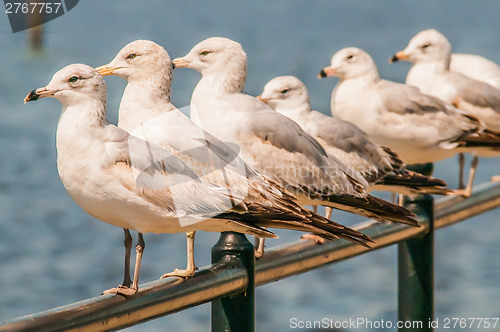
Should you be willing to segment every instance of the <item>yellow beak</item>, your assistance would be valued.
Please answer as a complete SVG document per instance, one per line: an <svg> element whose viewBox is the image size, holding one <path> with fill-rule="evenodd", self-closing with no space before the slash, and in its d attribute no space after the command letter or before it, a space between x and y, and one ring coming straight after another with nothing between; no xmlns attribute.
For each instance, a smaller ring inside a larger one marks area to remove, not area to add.
<svg viewBox="0 0 500 332"><path fill-rule="evenodd" d="M270 100L269 99L263 98L262 95L257 96L256 98L265 103L266 103Z"/></svg>
<svg viewBox="0 0 500 332"><path fill-rule="evenodd" d="M403 51L400 51L396 53L390 60L391 63L396 62L400 60L408 60L409 58L407 54Z"/></svg>
<svg viewBox="0 0 500 332"><path fill-rule="evenodd" d="M330 67L326 67L322 69L318 75L318 79L334 76L336 76L337 72L337 69L335 68Z"/></svg>
<svg viewBox="0 0 500 332"><path fill-rule="evenodd" d="M174 67L177 68L184 68L189 66L189 62L183 58L177 58L173 60Z"/></svg>
<svg viewBox="0 0 500 332"><path fill-rule="evenodd" d="M98 73L102 76L112 75L113 74L115 70L119 69L121 67L111 67L107 65L103 65L105 66L102 66L95 68Z"/></svg>

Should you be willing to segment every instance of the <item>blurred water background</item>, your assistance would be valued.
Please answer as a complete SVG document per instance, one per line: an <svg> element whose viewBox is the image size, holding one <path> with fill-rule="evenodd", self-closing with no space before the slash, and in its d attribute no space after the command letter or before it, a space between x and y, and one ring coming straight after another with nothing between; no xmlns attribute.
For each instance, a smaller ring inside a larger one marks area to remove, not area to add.
<svg viewBox="0 0 500 332"><path fill-rule="evenodd" d="M164 46L173 58L184 55L198 42L210 36L225 36L241 42L249 57L249 72L246 91L256 96L268 80L278 75L293 74L303 80L309 89L313 108L329 114L330 94L336 79L316 80L318 71L328 64L333 53L343 47L358 46L370 53L378 65L382 77L403 82L410 64L388 64L387 60L394 52L404 48L411 37L421 30L432 27L441 31L451 40L455 52L478 53L500 63L499 22L500 2L492 0L461 1L453 0L319 1L280 0L272 1L163 1L85 0L67 14L46 24L46 49L41 55L27 50L27 32L12 34L5 13L0 15L0 196L0 321L97 296L104 290L121 283L123 258L123 231L91 218L74 203L61 184L56 170L55 131L61 106L56 100L49 100L23 105L23 98L30 90L45 85L56 71L68 64L78 62L96 66L108 63L125 44L136 39L151 39ZM257 331L290 331L289 318L315 320L327 317L339 320L361 317L373 320L397 320L396 247L391 247L312 272L258 288L256 292ZM500 233L498 211L493 211L436 233L436 317L500 317L500 264L498 244ZM141 282L154 280L164 273L185 265L185 238L183 234L162 235L146 234L147 244L141 274ZM210 331L210 304L198 307L128 329L132 331ZM179 107L186 106L200 74L183 68L174 72L173 101ZM109 120L115 124L124 82L116 77L106 78L109 88ZM209 265L211 248L219 234L199 233L196 244L197 266ZM457 184L457 163L455 159L437 163L434 175L445 180L454 188ZM499 171L497 159L480 161L476 183L484 182ZM280 231L280 240L268 241L268 246L298 239L299 233ZM335 212L334 218L348 225L363 219L353 215Z"/></svg>

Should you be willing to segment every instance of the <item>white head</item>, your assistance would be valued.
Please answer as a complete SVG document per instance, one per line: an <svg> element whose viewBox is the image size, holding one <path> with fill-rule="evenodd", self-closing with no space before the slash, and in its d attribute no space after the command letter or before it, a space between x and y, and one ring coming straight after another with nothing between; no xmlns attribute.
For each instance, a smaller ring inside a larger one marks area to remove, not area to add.
<svg viewBox="0 0 500 332"><path fill-rule="evenodd" d="M96 68L100 74L104 76L109 75L116 75L128 81L149 80L153 75L161 74L170 84L172 77L172 72L173 66L168 53L163 47L149 40L136 40L123 47L116 56L109 64Z"/></svg>
<svg viewBox="0 0 500 332"><path fill-rule="evenodd" d="M446 64L449 64L452 51L452 47L447 38L435 29L428 29L420 32L411 39L405 50L397 52L391 60L393 62L400 60L406 60L413 63L434 62L442 62Z"/></svg>
<svg viewBox="0 0 500 332"><path fill-rule="evenodd" d="M73 106L84 103L94 102L96 101L105 105L107 92L106 85L103 79L95 69L85 64L72 64L63 68L54 74L50 82L44 87L32 91L25 97L25 102L37 100L46 97L50 97L58 99L65 107L69 106Z"/></svg>
<svg viewBox="0 0 500 332"><path fill-rule="evenodd" d="M264 87L262 94L256 98L266 103L271 107L279 112L283 111L284 112L298 109L298 108L310 110L310 103L307 89L301 80L293 76L280 76L269 81Z"/></svg>
<svg viewBox="0 0 500 332"><path fill-rule="evenodd" d="M175 68L180 68L184 67L193 69L201 73L203 77L210 75L214 77L219 77L225 81L230 81L230 84L236 85L242 91L246 80L247 66L247 56L240 44L227 38L219 37L211 37L195 45L187 55L181 58L174 59Z"/></svg>
<svg viewBox="0 0 500 332"><path fill-rule="evenodd" d="M323 78L333 76L337 76L341 80L346 80L368 75L377 80L379 77L377 68L371 56L361 49L353 47L349 47L340 50L334 54L331 60L331 66L323 68L317 78Z"/></svg>

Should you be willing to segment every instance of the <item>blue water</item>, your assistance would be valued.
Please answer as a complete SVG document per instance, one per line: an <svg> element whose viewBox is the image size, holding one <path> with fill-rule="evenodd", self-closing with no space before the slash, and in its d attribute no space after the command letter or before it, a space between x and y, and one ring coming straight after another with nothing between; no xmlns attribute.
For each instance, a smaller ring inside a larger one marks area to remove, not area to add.
<svg viewBox="0 0 500 332"><path fill-rule="evenodd" d="M70 63L81 62L96 66L109 62L123 45L135 39L151 39L165 46L172 57L183 56L196 43L210 36L225 36L241 42L249 57L248 93L257 95L268 80L278 75L293 74L302 79L309 88L313 107L328 114L331 92L336 80L317 80L316 75L336 50L348 46L360 46L373 56L383 77L403 82L409 64L388 65L387 60L395 51L402 49L416 32L431 27L439 29L452 41L455 51L477 53L500 63L499 22L500 1L359 1L205 1L161 1L85 0L65 16L46 24L46 50L41 56L27 51L27 33L12 34L5 13L0 15L0 155L0 320L6 320L92 297L122 281L122 231L92 218L83 212L66 193L57 175L55 149L55 131L61 105L54 99L23 105L23 98L32 89L45 85L55 71ZM397 320L396 248L391 247L299 276L257 288L257 331L289 331L289 318L316 320L325 317L341 320L362 317L373 320ZM500 265L498 244L500 231L496 210L452 227L438 231L436 235L436 317L500 317ZM183 235L147 235L147 245L141 273L142 282L153 280L176 267L185 267L185 240ZM129 329L133 331L209 331L210 305L204 305ZM191 92L199 77L198 73L188 70L177 70L174 75L173 100L178 107L188 105ZM210 263L209 250L216 240L217 234L198 234L196 246L196 257L199 267ZM109 85L109 120L116 123L116 113L124 84L119 78L107 78ZM455 159L436 164L435 175L456 187L457 169ZM498 172L497 160L481 160L476 183L484 182ZM269 241L268 246L297 239L298 233L282 231L279 240ZM362 219L349 214L334 213L336 220L350 224Z"/></svg>

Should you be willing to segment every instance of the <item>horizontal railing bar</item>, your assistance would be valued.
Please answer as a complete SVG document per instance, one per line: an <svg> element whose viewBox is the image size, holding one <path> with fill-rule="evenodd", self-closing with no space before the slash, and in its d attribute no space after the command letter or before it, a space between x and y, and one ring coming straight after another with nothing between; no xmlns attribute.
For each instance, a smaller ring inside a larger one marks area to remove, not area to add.
<svg viewBox="0 0 500 332"><path fill-rule="evenodd" d="M40 330L49 331L91 329L95 331L123 328L211 301L220 296L243 291L248 283L246 272L242 266L228 266L225 262L201 269L193 278L184 281L168 280L159 280L142 285L138 294L127 299L120 296L101 296L36 314L26 316L1 324L0 331L19 331ZM262 285L294 275L303 273L327 264L343 260L408 239L426 231L428 227L428 218L420 218L422 227L418 228L399 224L387 224L368 221L356 227L374 239L373 250L342 240L329 242L318 246L311 241L299 241L268 249L264 257L256 263L256 285ZM500 183L484 183L475 187L470 198L465 199L461 197L445 197L436 201L436 213L435 228L441 228L458 222L500 206Z"/></svg>
<svg viewBox="0 0 500 332"><path fill-rule="evenodd" d="M441 228L468 219L500 206L500 182L487 182L476 186L471 196L468 198L457 196L453 196L445 197L436 201L435 208L436 219L435 222L435 228Z"/></svg>
<svg viewBox="0 0 500 332"><path fill-rule="evenodd" d="M183 281L179 279L158 280L142 285L138 295L127 298L114 295L104 295L39 313L21 317L4 325L0 325L0 331L105 331L128 327L139 323L201 304L209 302L223 295L240 292L246 289L248 282L248 276L244 266L236 262L225 262L210 266L199 271L195 277Z"/></svg>

